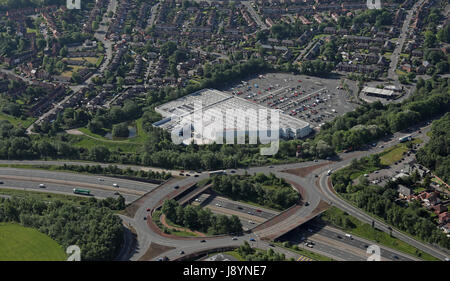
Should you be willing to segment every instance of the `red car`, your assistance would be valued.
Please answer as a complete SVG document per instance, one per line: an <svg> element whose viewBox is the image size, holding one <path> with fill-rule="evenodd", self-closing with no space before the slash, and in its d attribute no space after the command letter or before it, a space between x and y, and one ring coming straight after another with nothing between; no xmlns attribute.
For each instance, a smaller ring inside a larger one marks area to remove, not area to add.
<svg viewBox="0 0 450 281"><path fill-rule="evenodd" d="M145 209L148 211L146 212L150 212L150 208Z"/></svg>

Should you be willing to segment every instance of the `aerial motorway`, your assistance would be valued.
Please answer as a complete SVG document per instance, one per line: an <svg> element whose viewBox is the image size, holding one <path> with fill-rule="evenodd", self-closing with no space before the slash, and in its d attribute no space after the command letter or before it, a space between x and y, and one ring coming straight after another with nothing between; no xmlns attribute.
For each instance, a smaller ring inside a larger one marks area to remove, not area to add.
<svg viewBox="0 0 450 281"><path fill-rule="evenodd" d="M198 237L179 237L165 234L151 226L151 213L162 205L163 201L174 197L187 188L205 179L210 178L211 173L203 172L196 177L178 176L160 185L146 183L109 177L60 172L46 171L36 169L30 170L19 168L0 168L0 179L3 183L1 188L16 188L68 194L76 194L80 196L94 196L100 198L115 196L119 193L125 197L130 209L134 209L134 215L120 215L125 225L133 228L137 234L137 240L140 246L131 256L127 255L130 251L124 251L119 259L129 260L140 260L152 245L162 245L172 248L163 255L175 260L184 256L222 248L237 247L245 242L252 242L256 247L265 248L270 248L271 241L295 229L300 225L315 217L327 208L322 208L323 204L327 206L335 206L349 213L362 221L369 223L376 222L377 228L387 232L389 228L385 223L375 219L337 196L328 182L330 172L346 166L354 159L376 153L399 143L398 139L410 135L403 133L397 133L385 141L378 142L377 147L369 146L366 150L343 153L332 159L297 163L265 166L231 170L220 170L211 174L234 174L239 175L261 173L272 173L297 187L302 196L302 204L276 216L271 216L269 220L241 236L236 237L225 235L202 238ZM416 240L405 234L394 229L395 236L413 246L442 260L449 256L433 246ZM330 252L333 247L321 241L316 241L318 251ZM336 259L347 260L360 259L350 252L344 252L340 258L337 254ZM393 256L400 260L406 260L415 259L401 253L385 258L389 260L394 260ZM414 137L425 136L430 126L424 126ZM307 173L301 175L291 172L301 169L307 169ZM36 163L43 164L47 161L27 161L28 164ZM152 258L154 260L161 259L160 255ZM132 243L126 243L125 246L131 247ZM47 162L53 165L54 161Z"/></svg>

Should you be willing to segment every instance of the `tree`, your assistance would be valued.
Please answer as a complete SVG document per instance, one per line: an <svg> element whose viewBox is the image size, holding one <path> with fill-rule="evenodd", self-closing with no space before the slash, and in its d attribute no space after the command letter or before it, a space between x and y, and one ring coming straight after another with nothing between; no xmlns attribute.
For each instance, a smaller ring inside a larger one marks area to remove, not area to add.
<svg viewBox="0 0 450 281"><path fill-rule="evenodd" d="M68 53L68 49L67 46L62 46L64 47L60 49L60 53L59 53L61 57L66 57Z"/></svg>
<svg viewBox="0 0 450 281"><path fill-rule="evenodd" d="M439 41L446 43L450 43L450 25L448 24L443 27L443 28L439 30L437 34L437 39L438 37Z"/></svg>
<svg viewBox="0 0 450 281"><path fill-rule="evenodd" d="M102 146L95 146L91 149L90 153L92 160L100 162L108 162L108 160L110 153L108 149L106 147Z"/></svg>
<svg viewBox="0 0 450 281"><path fill-rule="evenodd" d="M115 137L122 137L122 138L130 136L129 135L129 131L127 123L119 123L121 124L114 125L112 131L112 136Z"/></svg>

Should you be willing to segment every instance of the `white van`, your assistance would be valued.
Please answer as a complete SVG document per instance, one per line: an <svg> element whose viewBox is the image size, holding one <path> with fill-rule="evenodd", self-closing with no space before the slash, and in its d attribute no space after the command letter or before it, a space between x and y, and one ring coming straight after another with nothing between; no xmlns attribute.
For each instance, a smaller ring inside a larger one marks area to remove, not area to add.
<svg viewBox="0 0 450 281"><path fill-rule="evenodd" d="M351 239L353 239L353 238L351 234L347 234L346 232L345 236Z"/></svg>

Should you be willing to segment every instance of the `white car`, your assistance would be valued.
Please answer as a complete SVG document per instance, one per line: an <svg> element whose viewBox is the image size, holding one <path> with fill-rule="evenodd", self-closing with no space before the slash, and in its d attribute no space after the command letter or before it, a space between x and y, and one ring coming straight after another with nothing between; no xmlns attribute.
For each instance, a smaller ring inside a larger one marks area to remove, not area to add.
<svg viewBox="0 0 450 281"><path fill-rule="evenodd" d="M233 237L232 240L238 240L238 238L237 237Z"/></svg>
<svg viewBox="0 0 450 281"><path fill-rule="evenodd" d="M45 184L39 184L39 188L46 188Z"/></svg>
<svg viewBox="0 0 450 281"><path fill-rule="evenodd" d="M114 187L118 188L119 186L117 183L113 183L113 187Z"/></svg>

